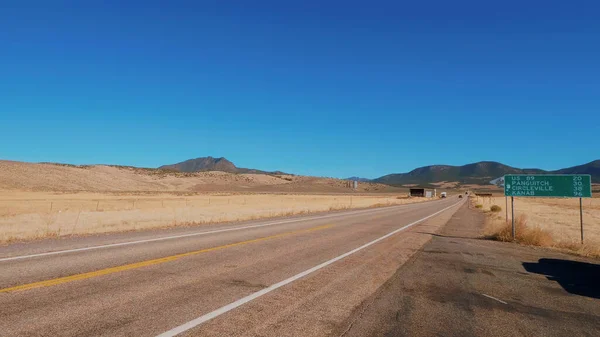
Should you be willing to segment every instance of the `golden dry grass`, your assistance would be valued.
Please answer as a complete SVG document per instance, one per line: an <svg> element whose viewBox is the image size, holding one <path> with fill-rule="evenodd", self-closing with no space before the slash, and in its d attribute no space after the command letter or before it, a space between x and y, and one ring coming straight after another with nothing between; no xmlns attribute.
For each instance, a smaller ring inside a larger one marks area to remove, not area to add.
<svg viewBox="0 0 600 337"><path fill-rule="evenodd" d="M347 193L354 191L348 187L348 181L337 179L289 175L235 174L215 171L207 172L183 173L128 167L118 167L102 165L83 166L27 163L0 160L0 191L44 191L67 192L83 191L90 192L204 192L260 192ZM400 189L381 184L365 183L359 183L357 192L400 192Z"/></svg>
<svg viewBox="0 0 600 337"><path fill-rule="evenodd" d="M548 247L554 245L554 241L550 233L538 227L530 227L527 223L527 215L521 215L515 219L515 241L527 245L544 246ZM491 239L508 242L513 241L512 232L512 224L499 221L489 223L486 229L486 236Z"/></svg>
<svg viewBox="0 0 600 337"><path fill-rule="evenodd" d="M440 181L442 182L432 183L430 184L433 185L440 189L455 189L459 186L459 182L456 181L452 182L444 181Z"/></svg>
<svg viewBox="0 0 600 337"><path fill-rule="evenodd" d="M584 244L581 244L580 234L579 207L579 199L574 199L515 198L515 213L516 241L523 244L556 248L583 256L600 257L600 199L584 199ZM510 199L508 206L508 221L506 220L505 199L501 197L483 198L471 198L471 203L482 203L482 208L488 215L485 232L486 237L501 241L512 241L512 230L510 206ZM500 212L494 213L489 211L492 205L498 205L504 209Z"/></svg>
<svg viewBox="0 0 600 337"><path fill-rule="evenodd" d="M0 192L0 242L68 235L77 235L124 231L175 226L184 226L233 221L252 220L317 212L358 208L379 207L424 201L424 198L397 199L398 195L317 195L295 194L235 194L229 193L181 195L175 193L139 194L19 192Z"/></svg>

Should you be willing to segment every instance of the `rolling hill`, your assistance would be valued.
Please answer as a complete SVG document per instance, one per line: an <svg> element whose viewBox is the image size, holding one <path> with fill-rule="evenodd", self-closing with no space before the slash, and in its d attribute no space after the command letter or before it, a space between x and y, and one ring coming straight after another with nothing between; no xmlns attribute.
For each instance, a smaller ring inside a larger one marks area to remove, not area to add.
<svg viewBox="0 0 600 337"><path fill-rule="evenodd" d="M207 157L200 157L173 164L160 166L159 169L190 173L194 172L217 171L232 173L244 173L267 174L287 174L279 171L270 172L254 169L244 168L240 168L230 161L223 157L217 158L209 156Z"/></svg>
<svg viewBox="0 0 600 337"><path fill-rule="evenodd" d="M508 174L591 174L593 183L600 183L600 159L586 164L553 171L549 171L536 168L517 168L493 161L483 161L461 166L441 165L434 165L417 168L407 173L389 174L373 180L357 177L350 177L345 180L356 180L360 182L371 182L395 186L418 185L426 187L433 187L433 184L444 182L455 182L459 184L465 184L488 185L493 180ZM251 173L275 175L286 174L280 171L270 172L255 169L239 168L232 162L223 157L217 158L208 156L188 160L178 163L159 167L159 169L190 173L195 172L218 171L240 174L245 173Z"/></svg>
<svg viewBox="0 0 600 337"><path fill-rule="evenodd" d="M372 180L373 182L382 183L394 186L398 186L414 184L417 185L428 186L433 183L444 182L457 182L461 184L475 184L486 185L492 180L507 174L588 174L592 175L592 181L596 183L600 183L600 159L587 164L554 171L547 171L535 168L527 169L514 168L497 162L485 161L469 164L462 166L438 165L427 166L418 168L407 173L391 174Z"/></svg>
<svg viewBox="0 0 600 337"><path fill-rule="evenodd" d="M141 194L163 192L192 193L232 192L269 193L353 193L357 192L372 193L398 193L404 190L382 184L368 183L360 183L357 190L349 188L348 182L341 179L279 174L233 173L218 171L188 172L180 172L173 170L109 165L76 165L52 163L34 163L0 160L0 191L60 192L129 193ZM9 198L15 198L12 194L8 193Z"/></svg>
<svg viewBox="0 0 600 337"><path fill-rule="evenodd" d="M589 163L582 165L576 166L555 171L552 173L559 174L588 174L592 175L592 180L596 183L600 183L600 160L596 160Z"/></svg>
<svg viewBox="0 0 600 337"><path fill-rule="evenodd" d="M172 170L172 171L185 172L213 171L221 171L226 172L235 173L238 169L234 164L225 158L214 158L210 156L206 157L202 157L188 160L181 162L173 164L160 166L159 169Z"/></svg>

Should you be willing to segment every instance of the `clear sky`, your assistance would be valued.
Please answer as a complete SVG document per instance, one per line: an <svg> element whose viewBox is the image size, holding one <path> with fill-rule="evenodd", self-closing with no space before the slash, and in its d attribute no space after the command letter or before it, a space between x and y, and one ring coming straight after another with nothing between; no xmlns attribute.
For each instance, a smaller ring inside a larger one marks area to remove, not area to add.
<svg viewBox="0 0 600 337"><path fill-rule="evenodd" d="M600 2L592 1L222 1L55 1L1 1L0 6L0 159L62 162L79 164L102 163L153 167L202 156L224 156L239 166L296 173L340 177L355 175L372 178L432 164L464 164L488 159L514 166L556 169L600 159Z"/></svg>

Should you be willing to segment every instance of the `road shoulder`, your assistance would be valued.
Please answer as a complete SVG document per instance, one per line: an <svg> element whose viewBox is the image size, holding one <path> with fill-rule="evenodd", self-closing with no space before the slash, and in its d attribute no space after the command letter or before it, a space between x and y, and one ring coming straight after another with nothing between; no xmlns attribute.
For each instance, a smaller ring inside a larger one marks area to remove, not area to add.
<svg viewBox="0 0 600 337"><path fill-rule="evenodd" d="M374 294L359 306L335 334L346 336L518 336L600 336L600 261L584 259L549 250L479 239L484 215L463 205L440 232L394 274L392 278Z"/></svg>

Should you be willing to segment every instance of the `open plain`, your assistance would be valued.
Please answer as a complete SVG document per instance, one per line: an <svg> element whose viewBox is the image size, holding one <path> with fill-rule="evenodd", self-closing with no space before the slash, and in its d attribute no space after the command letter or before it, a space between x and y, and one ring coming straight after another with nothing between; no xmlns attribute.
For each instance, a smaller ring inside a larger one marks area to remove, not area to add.
<svg viewBox="0 0 600 337"><path fill-rule="evenodd" d="M42 238L92 234L237 221L252 220L338 210L387 206L421 202L422 198L406 198L406 190L380 184L360 183L357 189L350 188L348 180L288 175L240 174L214 171L208 172L182 173L163 170L105 166L81 166L54 164L40 164L0 161L0 242L8 242Z"/></svg>
<svg viewBox="0 0 600 337"><path fill-rule="evenodd" d="M539 198L523 197L514 199L515 220L525 223L528 228L541 230L550 235L552 239L552 243L547 244L558 248L563 247L573 248L570 250L583 250L584 254L593 256L600 255L600 198L587 198L582 200L583 212L584 248L581 243L580 207L578 198ZM504 197L474 197L472 201L473 205L481 205L483 211L488 212L488 234L505 225L508 209L508 222L511 223L511 205L510 198L508 198L508 208ZM502 210L496 213L489 211L492 205L500 206Z"/></svg>
<svg viewBox="0 0 600 337"><path fill-rule="evenodd" d="M268 194L255 194L223 193L179 195L175 193L138 194L83 193L19 192L12 191L0 193L0 242L7 242L41 238L104 233L169 227L199 225L232 221L253 220L338 210L361 208L368 208L422 202L426 198L408 198L395 195L370 195Z"/></svg>

